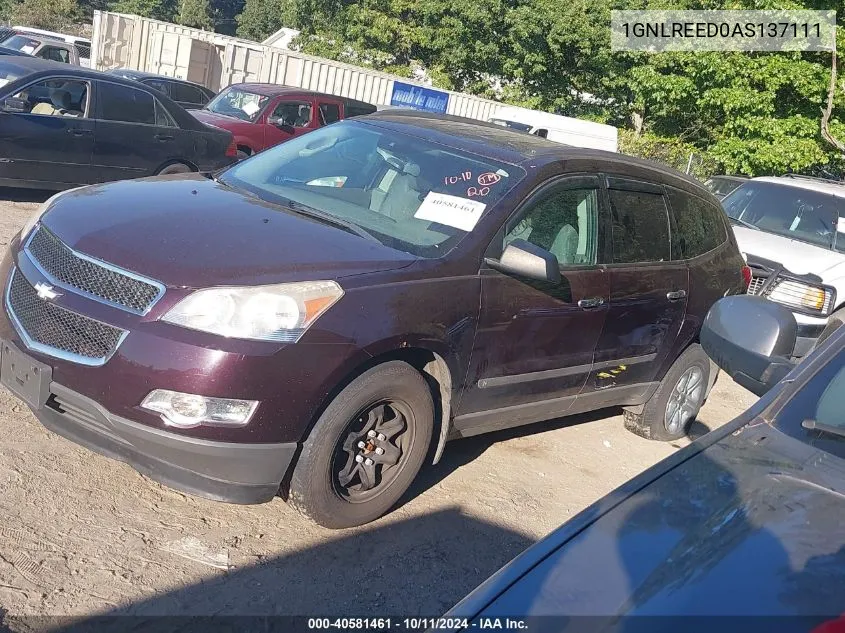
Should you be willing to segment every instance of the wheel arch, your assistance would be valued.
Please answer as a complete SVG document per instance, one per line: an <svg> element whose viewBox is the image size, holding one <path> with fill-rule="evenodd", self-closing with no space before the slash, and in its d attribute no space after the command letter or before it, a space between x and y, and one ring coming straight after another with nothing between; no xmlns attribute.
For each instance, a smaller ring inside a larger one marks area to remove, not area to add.
<svg viewBox="0 0 845 633"><path fill-rule="evenodd" d="M181 164L185 165L190 168L194 172L198 172L199 170L198 166L191 161L185 159L179 158L175 158L173 159L169 159L165 161L156 168L153 173L156 175L160 173L162 170L171 165L177 164Z"/></svg>

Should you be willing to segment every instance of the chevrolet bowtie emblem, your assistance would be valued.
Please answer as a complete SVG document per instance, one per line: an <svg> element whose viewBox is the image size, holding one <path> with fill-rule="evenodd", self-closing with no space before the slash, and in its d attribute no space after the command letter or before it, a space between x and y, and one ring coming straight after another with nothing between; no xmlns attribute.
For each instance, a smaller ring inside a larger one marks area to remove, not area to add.
<svg viewBox="0 0 845 633"><path fill-rule="evenodd" d="M51 300L55 299L61 295L61 293L56 292L52 286L48 284L43 282L38 282L34 287L37 293L37 296L43 300Z"/></svg>

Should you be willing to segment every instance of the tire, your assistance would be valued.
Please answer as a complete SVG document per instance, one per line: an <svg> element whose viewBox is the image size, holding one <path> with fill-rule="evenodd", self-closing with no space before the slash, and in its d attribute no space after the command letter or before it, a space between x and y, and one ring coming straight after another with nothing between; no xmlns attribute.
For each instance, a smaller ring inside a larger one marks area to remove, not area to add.
<svg viewBox="0 0 845 633"><path fill-rule="evenodd" d="M397 502L419 472L430 446L434 420L434 405L430 389L420 373L405 362L391 361L372 368L351 382L326 408L305 442L290 481L288 503L309 519L324 527L335 529L359 526L379 518ZM395 465L387 465L395 459Z"/></svg>
<svg viewBox="0 0 845 633"><path fill-rule="evenodd" d="M251 152L250 154L249 152L239 149L237 151L237 157L238 161L242 161L251 156Z"/></svg>
<svg viewBox="0 0 845 633"><path fill-rule="evenodd" d="M699 413L707 394L710 379L711 363L699 344L694 344L689 347L677 358L639 414L628 410L624 410L624 422L627 429L645 438L661 441L669 441L678 439L686 435L691 424Z"/></svg>
<svg viewBox="0 0 845 633"><path fill-rule="evenodd" d="M172 163L159 169L156 175L168 175L188 173L194 172L191 167L183 163Z"/></svg>

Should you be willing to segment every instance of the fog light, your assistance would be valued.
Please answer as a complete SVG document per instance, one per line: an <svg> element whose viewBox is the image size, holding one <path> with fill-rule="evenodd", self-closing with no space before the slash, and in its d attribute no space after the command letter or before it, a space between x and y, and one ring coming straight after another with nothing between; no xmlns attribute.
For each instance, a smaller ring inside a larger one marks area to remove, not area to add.
<svg viewBox="0 0 845 633"><path fill-rule="evenodd" d="M146 396L141 404L143 408L160 413L165 424L182 428L189 428L201 425L222 426L242 426L247 424L258 405L258 401L234 399L215 398L160 389L156 389Z"/></svg>

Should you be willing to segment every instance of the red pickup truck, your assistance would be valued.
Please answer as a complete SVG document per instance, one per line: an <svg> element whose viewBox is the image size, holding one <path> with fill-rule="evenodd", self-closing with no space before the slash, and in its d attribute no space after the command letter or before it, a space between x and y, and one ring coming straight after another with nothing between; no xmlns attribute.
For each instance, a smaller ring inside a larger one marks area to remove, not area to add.
<svg viewBox="0 0 845 633"><path fill-rule="evenodd" d="M232 84L224 89L202 109L189 111L200 121L229 131L233 134L240 158L244 158L262 150L341 119L368 114L377 111L374 105L352 99L271 84L255 83Z"/></svg>

